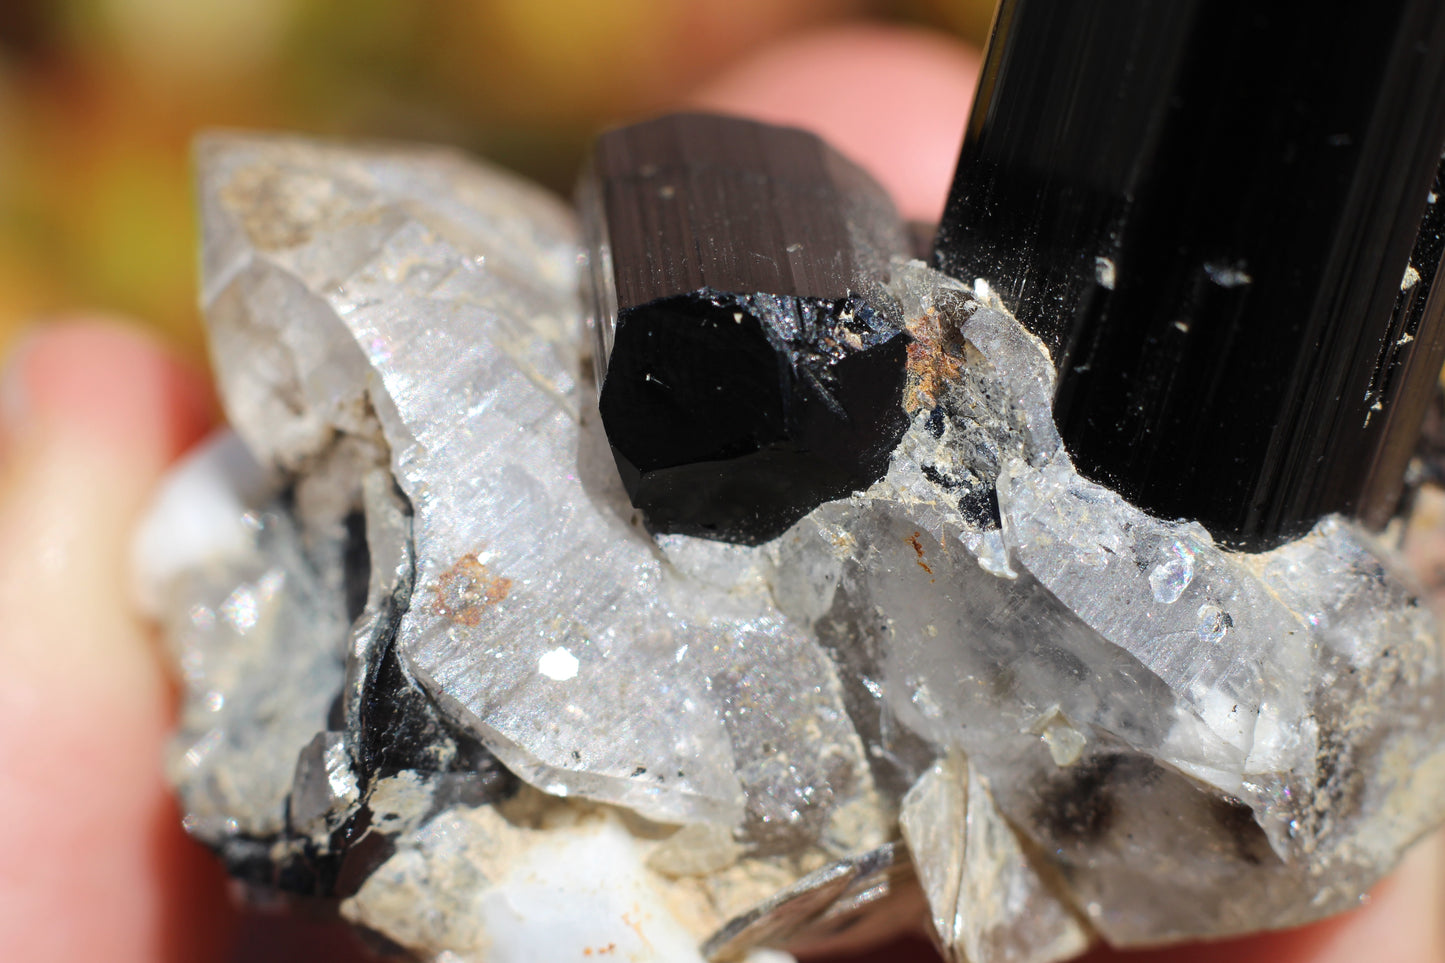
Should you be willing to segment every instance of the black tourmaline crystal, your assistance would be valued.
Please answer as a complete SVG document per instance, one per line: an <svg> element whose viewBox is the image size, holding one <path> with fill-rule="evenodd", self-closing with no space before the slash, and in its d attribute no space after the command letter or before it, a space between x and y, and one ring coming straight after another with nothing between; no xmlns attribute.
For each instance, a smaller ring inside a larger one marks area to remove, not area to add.
<svg viewBox="0 0 1445 963"><path fill-rule="evenodd" d="M883 290L892 257L908 251L905 232L885 192L869 176L808 132L720 116L684 113L606 132L599 138L579 192L589 241L601 417L627 492L654 530L754 544L776 537L818 504L866 487L882 476L907 422L901 404L907 341L896 304Z"/></svg>
<svg viewBox="0 0 1445 963"><path fill-rule="evenodd" d="M1367 4L1306 0L1002 0L935 255L939 267L968 281L984 277L1052 351L1060 373L1054 414L1076 466L1158 515L1196 519L1227 544L1259 549L1301 532L1329 511L1353 513L1378 526L1390 517L1445 350L1445 297L1434 282L1442 251L1436 176L1445 137L1445 7L1436 0L1380 0Z"/></svg>

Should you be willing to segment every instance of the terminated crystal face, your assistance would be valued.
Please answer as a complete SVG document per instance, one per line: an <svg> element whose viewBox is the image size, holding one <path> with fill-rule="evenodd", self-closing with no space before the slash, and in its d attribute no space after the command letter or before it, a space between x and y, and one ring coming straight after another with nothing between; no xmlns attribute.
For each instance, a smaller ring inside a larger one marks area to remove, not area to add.
<svg viewBox="0 0 1445 963"><path fill-rule="evenodd" d="M316 897L421 959L451 962L582 958L602 948L639 961L763 960L869 920L910 924L922 900L947 956L976 963L1065 960L1098 939L1126 947L1301 923L1352 906L1438 818L1445 781L1445 685L1436 630L1385 546L1340 517L1266 554L1224 552L1199 525L1153 519L1074 471L1051 420L1053 365L1041 345L991 299L915 262L893 261L884 287L909 335L902 403L908 425L882 476L865 490L815 506L776 538L755 547L645 530L619 480L585 361L577 271L581 249L570 211L540 190L444 151L352 150L287 139L225 137L200 147L205 302L222 393L234 428L172 477L138 543L146 595L166 627L187 692L171 768L191 829L254 889Z"/></svg>
<svg viewBox="0 0 1445 963"><path fill-rule="evenodd" d="M776 537L818 504L867 487L880 478L907 423L901 404L906 342L897 301L886 288L890 259L905 252L905 234L888 197L870 177L810 133L718 115L674 115L607 132L599 138L580 192L593 253L591 285L601 384L600 414L627 493L654 530L756 544Z"/></svg>

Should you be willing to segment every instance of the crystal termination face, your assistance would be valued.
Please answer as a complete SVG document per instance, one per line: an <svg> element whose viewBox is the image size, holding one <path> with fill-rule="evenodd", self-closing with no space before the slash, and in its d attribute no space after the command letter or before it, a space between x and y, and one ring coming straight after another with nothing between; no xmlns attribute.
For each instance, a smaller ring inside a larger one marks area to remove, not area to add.
<svg viewBox="0 0 1445 963"><path fill-rule="evenodd" d="M602 134L579 193L588 227L601 391L600 412L626 491L652 529L757 545L776 537L818 504L867 487L882 477L907 421L901 405L906 342L896 302L885 289L890 259L906 250L902 226L881 187L810 133L730 117L673 115Z"/></svg>

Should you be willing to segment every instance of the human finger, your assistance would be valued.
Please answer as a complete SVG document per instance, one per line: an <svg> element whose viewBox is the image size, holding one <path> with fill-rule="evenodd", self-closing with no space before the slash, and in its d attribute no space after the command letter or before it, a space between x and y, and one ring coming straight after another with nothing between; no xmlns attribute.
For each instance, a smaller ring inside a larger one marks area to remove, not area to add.
<svg viewBox="0 0 1445 963"><path fill-rule="evenodd" d="M812 129L871 173L888 189L904 218L937 222L943 208L981 65L979 52L961 42L933 31L881 25L853 25L826 29L768 47L710 81L689 99L694 106Z"/></svg>
<svg viewBox="0 0 1445 963"><path fill-rule="evenodd" d="M216 958L230 926L222 880L210 856L185 838L161 770L162 747L171 721L172 693L151 640L130 609L126 562L132 525L162 469L206 428L212 409L205 381L143 336L116 322L92 320L49 325L19 349L0 387L0 608L6 614L0 647L0 823L12 828L0 864L0 941L10 958L32 961L159 961Z"/></svg>

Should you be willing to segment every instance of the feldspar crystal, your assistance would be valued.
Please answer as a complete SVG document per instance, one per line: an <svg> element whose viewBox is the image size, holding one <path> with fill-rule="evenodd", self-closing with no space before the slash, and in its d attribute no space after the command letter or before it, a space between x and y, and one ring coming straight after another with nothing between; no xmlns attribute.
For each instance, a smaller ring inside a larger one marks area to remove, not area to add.
<svg viewBox="0 0 1445 963"><path fill-rule="evenodd" d="M901 407L908 422L882 477L861 491L813 506L777 537L755 546L646 530L620 482L586 363L577 267L582 252L571 212L540 190L450 153L423 149L355 150L283 138L221 136L199 147L205 303L222 394L235 432L204 449L169 481L138 541L141 581L172 645L187 691L171 767L191 829L257 890L330 900L344 917L424 960L556 960L613 950L641 961L780 959L772 950L915 914L907 897L922 890L944 952L972 963L1064 960L1098 937L1122 947L1295 924L1350 907L1437 819L1445 781L1445 682L1436 630L1384 545L1339 516L1265 554L1224 552L1198 524L1154 519L1075 471L1050 418L1055 369L1045 348L990 297L913 261L893 260L880 284L909 334Z"/></svg>
<svg viewBox="0 0 1445 963"><path fill-rule="evenodd" d="M906 342L896 300L886 287L891 259L907 250L904 229L885 192L868 175L808 132L722 116L683 113L609 131L599 137L579 192L592 255L589 287L601 392L600 414L627 493L654 530L756 544L774 538L819 504L867 487L881 477L906 423L901 404Z"/></svg>

